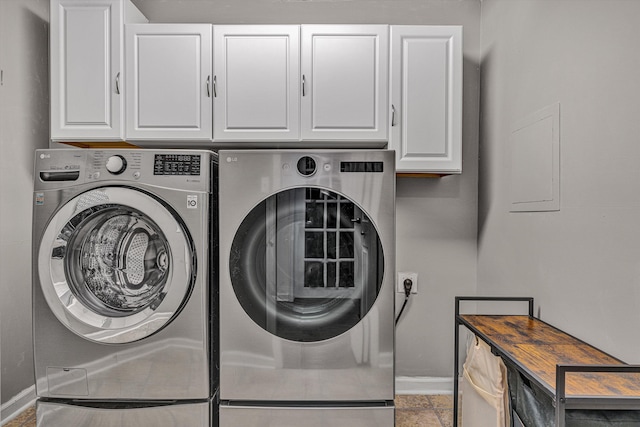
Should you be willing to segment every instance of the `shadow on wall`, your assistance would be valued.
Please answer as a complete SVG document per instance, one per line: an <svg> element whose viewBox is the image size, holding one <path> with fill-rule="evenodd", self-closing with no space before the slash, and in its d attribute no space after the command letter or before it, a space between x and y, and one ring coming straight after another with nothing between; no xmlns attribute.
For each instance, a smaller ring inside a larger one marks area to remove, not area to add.
<svg viewBox="0 0 640 427"><path fill-rule="evenodd" d="M5 403L13 402L34 384L31 320L32 315L31 304L31 200L33 188L33 150L48 147L49 135L49 57L48 53L49 13L49 0L0 0L0 50L3 73L0 122L0 142L5 156L0 187L3 197L0 208L3 225L1 272L2 278L2 292L0 336L1 353L1 399L6 413L13 409ZM16 406L24 404L17 401Z"/></svg>
<svg viewBox="0 0 640 427"><path fill-rule="evenodd" d="M403 177L397 178L396 185L397 197L408 198L417 197L421 198L428 197L450 199L454 199L460 197L461 175L450 175L439 178L423 178Z"/></svg>
<svg viewBox="0 0 640 427"><path fill-rule="evenodd" d="M481 112L479 131L478 175L478 237L481 241L485 224L488 217L493 195L489 184L494 178L494 174L499 170L493 163L494 156L490 155L490 151L497 150L499 146L495 141L497 135L490 135L483 124L492 119L489 107L492 103L492 96L496 96L495 92L484 89L480 91L479 108ZM492 49L488 48L482 58L480 77L480 87L485 88L490 87L486 77L493 75L492 70ZM499 93L499 89L495 88Z"/></svg>
<svg viewBox="0 0 640 427"><path fill-rule="evenodd" d="M31 122L30 129L35 139L44 142L41 144L39 143L37 148L47 148L49 144L49 130L50 126L49 119L50 102L49 71L49 21L44 19L30 10L24 9L24 25L28 33L33 35L29 40L29 47L31 54L27 57L23 56L29 63L25 65L33 67L39 71L34 75L34 79L29 86L29 91L27 95L30 101L29 110L32 114L29 118ZM33 166L28 170L33 174Z"/></svg>

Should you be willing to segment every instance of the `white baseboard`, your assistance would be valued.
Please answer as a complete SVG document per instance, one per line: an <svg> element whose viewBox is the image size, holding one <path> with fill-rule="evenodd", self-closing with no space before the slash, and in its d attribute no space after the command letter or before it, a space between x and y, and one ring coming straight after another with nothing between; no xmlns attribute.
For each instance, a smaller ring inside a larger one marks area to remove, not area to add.
<svg viewBox="0 0 640 427"><path fill-rule="evenodd" d="M35 404L36 398L35 385L32 386L24 390L2 405L0 411L0 426L3 426L16 417L29 407Z"/></svg>
<svg viewBox="0 0 640 427"><path fill-rule="evenodd" d="M395 378L396 395L409 395L418 394L422 395L453 394L453 379L450 377L417 377L399 376Z"/></svg>

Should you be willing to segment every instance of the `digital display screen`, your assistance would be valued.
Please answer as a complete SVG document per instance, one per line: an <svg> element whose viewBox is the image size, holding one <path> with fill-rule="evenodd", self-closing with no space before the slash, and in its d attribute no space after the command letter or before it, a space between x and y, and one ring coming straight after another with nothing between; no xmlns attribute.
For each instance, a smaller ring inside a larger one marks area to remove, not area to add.
<svg viewBox="0 0 640 427"><path fill-rule="evenodd" d="M187 175L196 176L200 175L200 155L170 154L156 154L154 160L154 175Z"/></svg>
<svg viewBox="0 0 640 427"><path fill-rule="evenodd" d="M340 162L340 172L354 172L369 173L367 172L379 173L383 172L383 162Z"/></svg>

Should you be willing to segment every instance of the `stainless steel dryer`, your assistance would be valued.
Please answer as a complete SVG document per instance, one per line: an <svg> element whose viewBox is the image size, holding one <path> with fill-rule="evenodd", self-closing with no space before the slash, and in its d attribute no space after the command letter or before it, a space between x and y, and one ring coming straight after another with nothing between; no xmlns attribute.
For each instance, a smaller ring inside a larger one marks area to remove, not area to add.
<svg viewBox="0 0 640 427"><path fill-rule="evenodd" d="M212 425L213 398L217 384L216 357L217 342L211 327L212 311L217 305L216 247L212 222L216 211L214 183L217 173L217 157L213 152L176 150L95 150L58 149L36 151L34 197L34 270L33 283L34 351L37 401L37 423L38 427L81 426L132 426L175 427Z"/></svg>
<svg viewBox="0 0 640 427"><path fill-rule="evenodd" d="M220 424L226 427L262 426L347 426L386 427L394 425L394 290L395 262L395 181L394 153L390 151L328 151L276 150L227 151L220 150L220 207Z"/></svg>

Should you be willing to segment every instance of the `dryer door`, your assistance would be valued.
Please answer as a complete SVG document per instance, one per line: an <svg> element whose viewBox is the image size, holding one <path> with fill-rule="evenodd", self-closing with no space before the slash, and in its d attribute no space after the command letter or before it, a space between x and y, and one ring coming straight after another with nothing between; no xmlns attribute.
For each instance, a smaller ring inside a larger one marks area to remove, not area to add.
<svg viewBox="0 0 640 427"><path fill-rule="evenodd" d="M263 329L281 338L301 342L315 342L329 339L344 333L360 322L373 306L382 284L384 264L383 250L376 228L368 216L352 201L345 196L324 188L306 187L285 190L273 195L260 203L246 216L236 233L232 244L229 269L234 292L245 312Z"/></svg>
<svg viewBox="0 0 640 427"><path fill-rule="evenodd" d="M196 269L194 248L185 226L175 213L153 197L141 191L122 187L104 187L80 194L61 207L47 225L38 252L38 272L43 293L49 306L60 322L76 334L93 341L107 343L125 343L139 340L155 333L168 324L179 311L192 289Z"/></svg>

